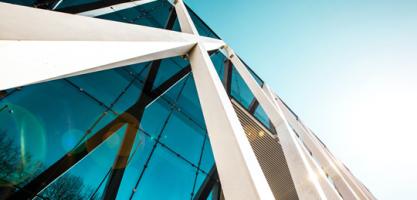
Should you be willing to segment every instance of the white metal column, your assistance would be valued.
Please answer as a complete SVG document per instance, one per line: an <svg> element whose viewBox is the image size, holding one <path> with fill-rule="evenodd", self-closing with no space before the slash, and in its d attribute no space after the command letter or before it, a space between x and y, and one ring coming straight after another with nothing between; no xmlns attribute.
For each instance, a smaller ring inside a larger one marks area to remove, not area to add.
<svg viewBox="0 0 417 200"><path fill-rule="evenodd" d="M353 190L358 197L357 199L367 199L372 200L376 199L373 195L373 194L369 192L367 188L364 187L357 178L353 176L350 171L347 170L345 166L330 153L322 144L313 133L309 129L305 127L307 134L306 138L307 137L308 137L318 146L323 150L323 152L329 161L332 168L337 172L340 177L336 177L339 179L343 179L348 186ZM335 184L337 183L335 179Z"/></svg>
<svg viewBox="0 0 417 200"><path fill-rule="evenodd" d="M230 47L225 47L225 53L248 86L251 91L267 115L271 120L276 129L292 178L298 195L300 199L327 199L327 197L332 195L326 195L319 183L316 179L309 179L309 177L314 177L315 174L306 156L297 141L295 134L285 118L280 108L275 105L271 99L270 99L252 76L247 68Z"/></svg>
<svg viewBox="0 0 417 200"><path fill-rule="evenodd" d="M250 200L263 199L275 199L253 151L229 99L206 50L199 42L189 53L189 57L194 78L207 129L222 187L226 199L237 199L241 200L246 199ZM182 30L188 33L192 33L198 35L197 31L182 1L178 0L175 4L180 25Z"/></svg>
<svg viewBox="0 0 417 200"><path fill-rule="evenodd" d="M330 176L333 181L335 186L338 190L344 199L368 199L364 195L360 193L358 194L352 189L350 185L345 179L340 171L333 162L323 147L315 140L317 138L312 138L308 129L304 127L304 126L289 110L280 99L273 94L273 99L283 111L283 112L290 124L298 134L308 149L312 152L313 156L317 159L320 164L320 167Z"/></svg>

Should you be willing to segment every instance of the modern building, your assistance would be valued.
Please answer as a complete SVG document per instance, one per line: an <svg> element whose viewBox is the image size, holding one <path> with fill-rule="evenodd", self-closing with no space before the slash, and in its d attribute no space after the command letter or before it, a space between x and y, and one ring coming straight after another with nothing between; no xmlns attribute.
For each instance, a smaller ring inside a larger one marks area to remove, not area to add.
<svg viewBox="0 0 417 200"><path fill-rule="evenodd" d="M336 159L310 129L306 127L298 117L241 59L227 44L223 41L181 0L2 0L0 10L0 199L212 199L375 199L365 186L340 162Z"/></svg>

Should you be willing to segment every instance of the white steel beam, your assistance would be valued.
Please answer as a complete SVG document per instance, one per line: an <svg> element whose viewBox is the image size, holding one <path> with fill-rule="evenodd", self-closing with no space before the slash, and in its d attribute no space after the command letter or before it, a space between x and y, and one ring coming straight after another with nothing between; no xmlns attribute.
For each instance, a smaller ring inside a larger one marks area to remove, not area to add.
<svg viewBox="0 0 417 200"><path fill-rule="evenodd" d="M338 193L338 192L335 187L331 183L326 176L325 172L323 170L320 165L310 153L311 153L310 149L307 148L303 142L299 139L300 140L297 140L298 144L302 147L303 151L307 158L308 162L312 168L314 175L307 178L311 179L309 180L315 179L319 184L322 189L326 195L327 200L328 199L335 200L342 200L342 198ZM355 199L350 198L346 198L346 199L355 200Z"/></svg>
<svg viewBox="0 0 417 200"><path fill-rule="evenodd" d="M374 195L354 176L345 166L344 164L334 157L326 147L322 145L322 144L317 138L311 131L311 130L305 127L307 131L308 136L312 138L312 140L316 142L324 151L325 153L329 158L331 163L332 163L332 167L337 169L341 175L341 179L342 177L349 185L352 189L359 197L359 199L368 199L372 200L376 199Z"/></svg>
<svg viewBox="0 0 417 200"><path fill-rule="evenodd" d="M315 140L316 138L311 136L309 131L290 111L279 98L277 98L274 93L274 100L276 101L283 111L283 112L290 124L298 134L308 149L312 152L313 156L317 159L324 171L330 176L338 190L344 199L368 199L362 192L354 191L354 190L344 177L342 173L331 159L323 147Z"/></svg>
<svg viewBox="0 0 417 200"><path fill-rule="evenodd" d="M47 41L127 41L131 42L136 41L153 42L151 41L166 42L196 42L197 37L193 35L184 33L161 29L138 25L118 22L63 13L21 6L5 3L0 3L0 36L0 40L24 40Z"/></svg>
<svg viewBox="0 0 417 200"><path fill-rule="evenodd" d="M221 82L209 57L206 51L201 45L197 45L190 53L190 62L197 89L198 94L203 113L219 176L226 199L246 199L250 200L263 199L274 199L273 195L247 138Z"/></svg>
<svg viewBox="0 0 417 200"><path fill-rule="evenodd" d="M153 2L158 1L156 0L136 0L138 1L133 1L122 3L117 4L110 6L97 9L79 13L77 14L79 15L91 17L94 17L103 15L123 10L142 5Z"/></svg>
<svg viewBox="0 0 417 200"><path fill-rule="evenodd" d="M224 88L205 48L200 41L190 52L189 56L191 67L195 82L207 129L222 187L226 199L234 199L249 200L266 199L264 200L275 199L253 151ZM197 31L182 1L177 0L175 6L182 31L198 35Z"/></svg>
<svg viewBox="0 0 417 200"><path fill-rule="evenodd" d="M200 43L202 43L207 51L210 51L219 49L225 45L225 43L221 40L213 38L202 36L197 37L199 38Z"/></svg>
<svg viewBox="0 0 417 200"><path fill-rule="evenodd" d="M191 33L189 34L199 35L197 30L184 4L182 0L174 0L174 5L177 15L178 20L181 28L181 31L185 33Z"/></svg>
<svg viewBox="0 0 417 200"><path fill-rule="evenodd" d="M153 60L182 55L186 53L200 40L208 50L214 50L225 44L221 40L197 36L189 34L154 28L73 15L19 6L0 2L0 18L5 20L0 20L0 65L9 67L0 68L0 73L5 75L0 84L0 90L77 75Z"/></svg>
<svg viewBox="0 0 417 200"><path fill-rule="evenodd" d="M89 42L81 41L0 41L0 67L0 72L3 76L0 82L0 90L6 89L62 78L103 70L124 66L132 64L181 55L187 53L195 44L191 42L113 42L105 41L106 42L97 41Z"/></svg>
<svg viewBox="0 0 417 200"><path fill-rule="evenodd" d="M278 137L282 147L297 193L300 199L326 199L326 195L320 186L320 183L315 179L310 179L308 178L316 176L307 158L298 142L294 133L284 116L281 109L272 101L258 84L244 64L233 51L230 47L225 47L225 55L231 60L236 69L250 89L267 115L271 120L276 129Z"/></svg>

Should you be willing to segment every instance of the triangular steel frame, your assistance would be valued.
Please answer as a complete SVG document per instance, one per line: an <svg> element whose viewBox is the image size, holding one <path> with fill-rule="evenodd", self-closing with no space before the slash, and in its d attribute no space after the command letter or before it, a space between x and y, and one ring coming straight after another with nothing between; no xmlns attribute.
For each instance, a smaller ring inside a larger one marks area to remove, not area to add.
<svg viewBox="0 0 417 200"><path fill-rule="evenodd" d="M2 90L119 67L131 64L157 60L177 56L186 56L190 60L191 68L179 75L192 71L214 155L225 199L275 199L270 188L218 75L207 51L220 50L228 58L246 83L260 105L264 110L274 126L285 156L299 199L341 199L341 195L344 199L375 199L326 149L314 134L299 121L294 119L286 106L270 89L266 84L260 86L246 66L228 45L221 40L200 36L182 0L171 1L175 9L182 32L173 31L98 19L92 17L152 2L156 0L129 1L123 1L114 5L83 12L75 15L14 5L0 2L0 56L0 73L2 77L0 88ZM313 162L306 148L313 152L323 166L319 166ZM327 174L331 176L335 186L331 186L325 174L321 168L325 168ZM303 137L298 138L294 130Z"/></svg>

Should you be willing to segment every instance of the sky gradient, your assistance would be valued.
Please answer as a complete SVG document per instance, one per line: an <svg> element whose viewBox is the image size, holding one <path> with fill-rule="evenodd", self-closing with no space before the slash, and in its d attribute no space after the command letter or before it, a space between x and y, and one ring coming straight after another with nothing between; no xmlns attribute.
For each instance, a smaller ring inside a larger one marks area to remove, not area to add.
<svg viewBox="0 0 417 200"><path fill-rule="evenodd" d="M267 0L262 1L236 0L213 0L209 1L185 0L190 7L264 79L300 117L324 142L335 155L380 199L413 199L417 194L417 146L414 142L417 138L416 124L417 98L417 1L394 0L368 1L289 1Z"/></svg>

